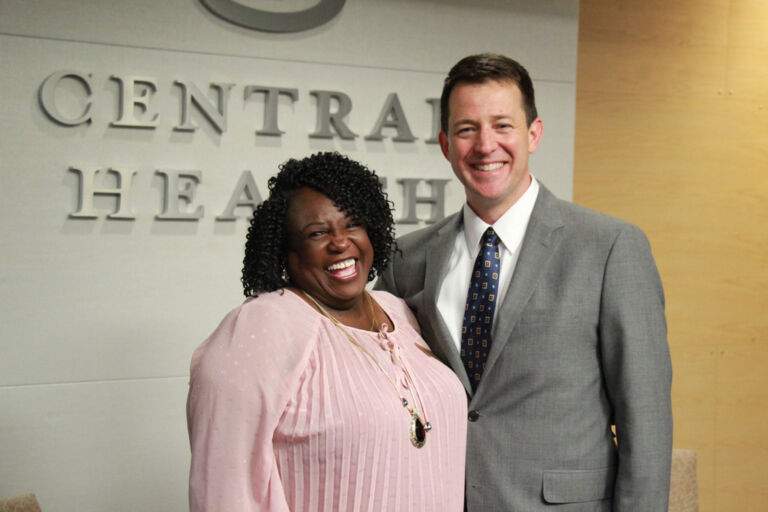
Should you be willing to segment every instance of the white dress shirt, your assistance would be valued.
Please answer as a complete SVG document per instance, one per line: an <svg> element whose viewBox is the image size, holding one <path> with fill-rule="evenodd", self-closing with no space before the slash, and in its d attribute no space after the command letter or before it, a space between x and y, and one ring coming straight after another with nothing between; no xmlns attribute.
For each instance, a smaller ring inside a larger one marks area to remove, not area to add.
<svg viewBox="0 0 768 512"><path fill-rule="evenodd" d="M463 224L455 239L447 270L440 285L437 298L437 308L450 332L454 343L460 351L464 311L471 275L475 260L480 250L480 239L489 226L465 203L463 209ZM539 190L539 185L534 177L524 195L500 217L492 226L500 239L499 247L500 251L499 300L496 311L501 307L513 275L519 255L522 243ZM494 314L494 326L499 314Z"/></svg>

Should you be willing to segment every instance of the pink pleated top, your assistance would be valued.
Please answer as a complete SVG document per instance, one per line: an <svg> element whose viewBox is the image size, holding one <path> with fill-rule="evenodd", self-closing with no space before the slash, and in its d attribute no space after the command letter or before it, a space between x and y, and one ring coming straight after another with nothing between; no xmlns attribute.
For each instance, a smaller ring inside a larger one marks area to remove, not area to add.
<svg viewBox="0 0 768 512"><path fill-rule="evenodd" d="M370 292L394 323L388 332L378 333L346 327L347 331L374 356L408 401L416 400L432 427L422 448L413 447L409 433L410 415L385 375L360 348L356 346L332 323L290 290L253 297L227 315L219 326L193 354L187 412L192 456L189 489L191 512L309 511L313 512L370 511L424 511L459 512L463 510L465 446L467 407L465 391L453 372L430 353L405 302L385 292ZM414 384L406 389L405 371ZM389 345L399 358L391 356Z"/></svg>

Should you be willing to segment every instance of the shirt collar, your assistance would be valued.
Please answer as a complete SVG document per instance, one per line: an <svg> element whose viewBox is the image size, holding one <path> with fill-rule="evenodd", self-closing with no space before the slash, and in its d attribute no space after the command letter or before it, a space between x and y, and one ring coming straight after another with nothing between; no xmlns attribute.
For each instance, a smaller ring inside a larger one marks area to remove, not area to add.
<svg viewBox="0 0 768 512"><path fill-rule="evenodd" d="M532 176L531 184L518 201L509 208L492 226L504 245L511 250L520 243L529 220L540 188L536 179ZM470 254L476 254L481 238L490 225L484 222L465 201L463 208L463 223L465 240Z"/></svg>

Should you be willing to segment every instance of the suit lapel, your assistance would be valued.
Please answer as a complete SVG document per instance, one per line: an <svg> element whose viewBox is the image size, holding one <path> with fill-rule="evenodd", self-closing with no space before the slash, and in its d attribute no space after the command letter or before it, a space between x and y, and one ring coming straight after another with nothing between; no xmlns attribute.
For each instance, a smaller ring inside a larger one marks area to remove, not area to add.
<svg viewBox="0 0 768 512"><path fill-rule="evenodd" d="M450 332L437 308L437 295L439 291L439 286L443 279L452 253L456 236L460 229L463 217L462 212L460 211L437 232L437 236L433 237L426 247L426 262L424 296L424 305L426 321L431 332L433 341L432 347L438 357L450 365L468 392L471 393L471 387L458 351L452 339Z"/></svg>
<svg viewBox="0 0 768 512"><path fill-rule="evenodd" d="M540 183L540 190L522 243L521 250L513 276L497 317L493 333L493 340L484 372L487 376L510 338L513 330L539 279L560 242L563 224L557 204L558 199ZM484 386L482 378L478 390Z"/></svg>

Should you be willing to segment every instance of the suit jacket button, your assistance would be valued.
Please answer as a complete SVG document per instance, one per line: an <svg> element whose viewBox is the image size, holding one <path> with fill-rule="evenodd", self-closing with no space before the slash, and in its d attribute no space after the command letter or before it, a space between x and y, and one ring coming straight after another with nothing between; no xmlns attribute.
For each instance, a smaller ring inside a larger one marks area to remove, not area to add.
<svg viewBox="0 0 768 512"><path fill-rule="evenodd" d="M478 420L480 416L480 414L475 410L473 410L468 413L468 418L470 422L474 422Z"/></svg>

